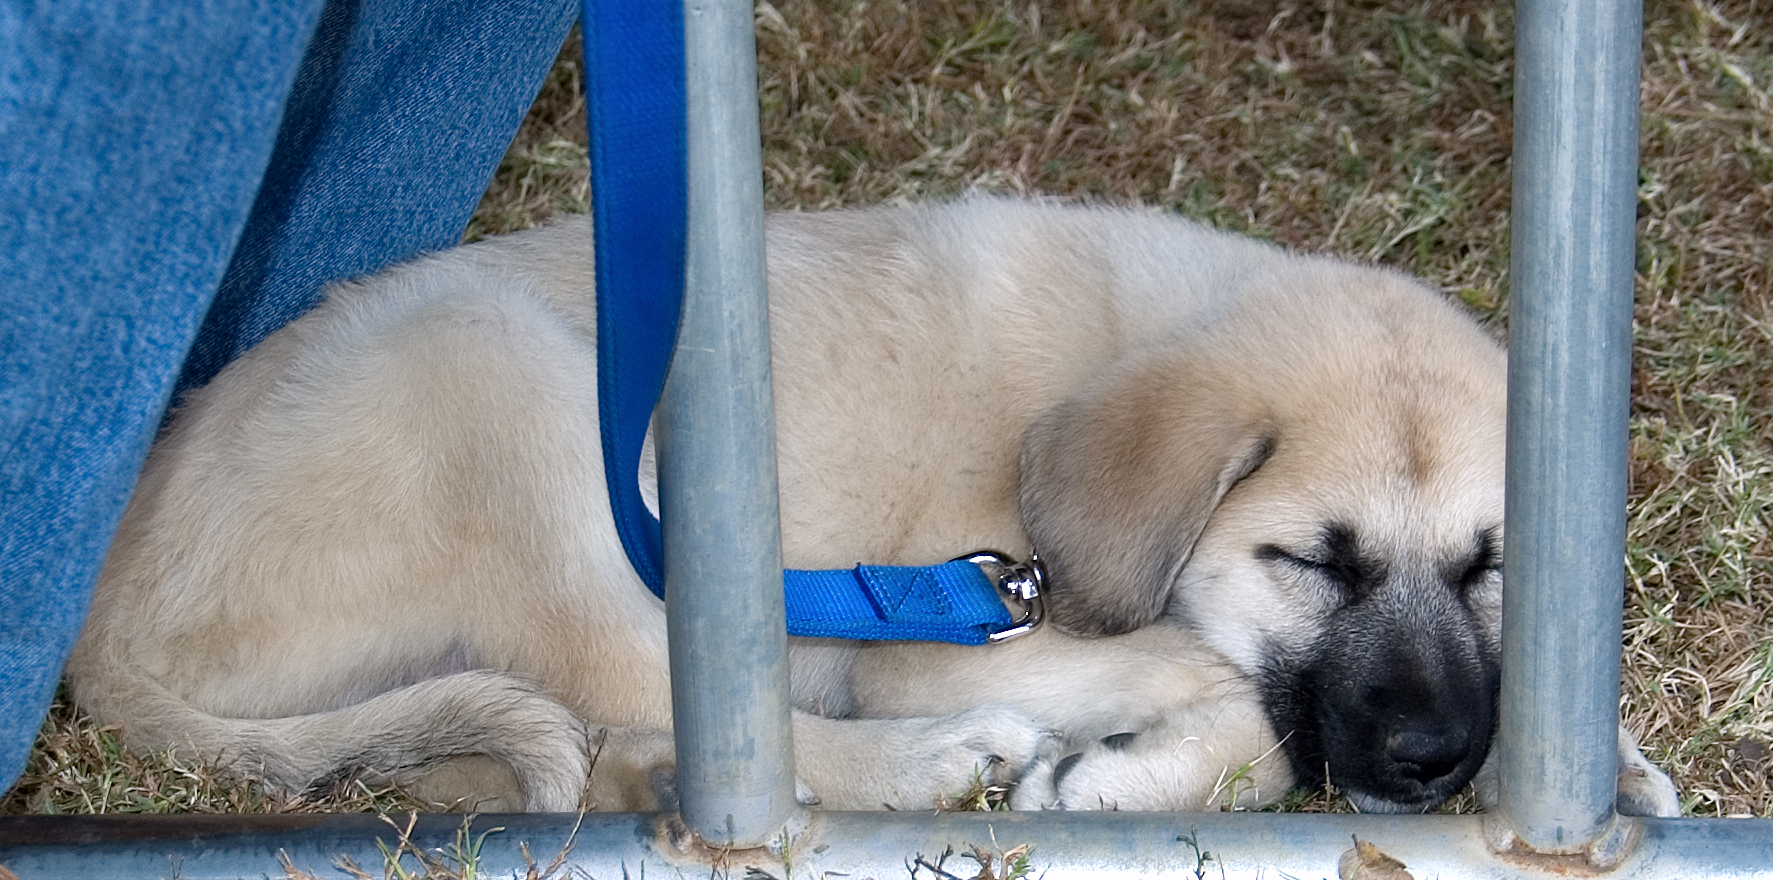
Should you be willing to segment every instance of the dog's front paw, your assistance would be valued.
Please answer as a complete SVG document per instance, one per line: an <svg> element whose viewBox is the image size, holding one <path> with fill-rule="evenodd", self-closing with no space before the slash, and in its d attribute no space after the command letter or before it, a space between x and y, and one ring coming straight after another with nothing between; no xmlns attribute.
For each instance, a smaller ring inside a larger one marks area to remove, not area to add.
<svg viewBox="0 0 1773 880"><path fill-rule="evenodd" d="M1056 753L1059 736L1020 710L1000 705L987 705L942 717L864 720L836 720L805 716L796 717L797 768L823 808L845 810L926 809L935 807L944 797L967 792L979 783L989 787L1011 783L1044 754Z"/></svg>
<svg viewBox="0 0 1773 880"><path fill-rule="evenodd" d="M1103 772L1102 763L1113 763L1113 758L1102 762L1100 752L1086 766L1087 752L1074 752L1060 757L1050 757L1039 760L1027 769L1016 784L1010 799L1012 810L1114 809L1118 807L1118 797L1111 804L1108 799L1115 796L1100 784L1098 777L1113 776L1112 771ZM1135 735L1128 733L1106 738L1104 742ZM1085 774L1081 777L1072 776L1084 764ZM1068 778L1072 783L1068 789L1065 785Z"/></svg>
<svg viewBox="0 0 1773 880"><path fill-rule="evenodd" d="M1621 726L1619 738L1619 766L1617 784L1616 811L1624 815L1655 817L1675 817L1680 815L1680 805L1678 792L1671 778L1659 768L1649 762L1642 753L1633 735Z"/></svg>
<svg viewBox="0 0 1773 880"><path fill-rule="evenodd" d="M1020 810L1060 809L1151 811L1200 811L1222 806L1256 807L1281 797L1292 785L1291 769L1259 718L1235 718L1236 712L1228 709L1215 716L1216 727L1204 727L1194 712L1181 712L1145 730L1107 736L1063 757L1042 759L1026 772L1011 797L1012 808Z"/></svg>
<svg viewBox="0 0 1773 880"><path fill-rule="evenodd" d="M1206 808L1207 796L1201 785L1206 779L1184 778L1198 776L1181 756L1174 765L1143 750L1132 751L1141 734L1126 732L1105 737L1080 751L1039 760L1024 774L1012 795L1011 807L1018 810L1198 810Z"/></svg>
<svg viewBox="0 0 1773 880"><path fill-rule="evenodd" d="M1057 753L1061 737L1021 711L1008 706L986 705L951 715L923 720L924 731L913 733L908 742L913 751L901 757L903 781L892 804L900 808L925 808L934 806L945 797L961 794L980 786L990 787L1011 784L1037 761Z"/></svg>
<svg viewBox="0 0 1773 880"><path fill-rule="evenodd" d="M1043 758L1057 755L1062 737L1017 708L1001 705L987 705L932 720L930 767L940 776L939 790L950 793L967 788L974 781L995 785L1012 783L1033 764Z"/></svg>

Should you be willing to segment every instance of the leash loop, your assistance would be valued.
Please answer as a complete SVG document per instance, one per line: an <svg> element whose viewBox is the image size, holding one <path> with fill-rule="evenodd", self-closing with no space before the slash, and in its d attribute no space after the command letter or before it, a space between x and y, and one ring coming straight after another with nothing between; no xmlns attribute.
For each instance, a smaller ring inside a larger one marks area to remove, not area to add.
<svg viewBox="0 0 1773 880"><path fill-rule="evenodd" d="M1015 599L1020 604L1019 617L1007 625L988 634L987 642L993 644L1004 642L1033 632L1044 622L1044 600L1042 593L1046 574L1044 565L1037 551L1032 552L1027 562L1019 562L1007 554L992 550L981 550L958 557L950 561L965 561L979 566L998 589Z"/></svg>

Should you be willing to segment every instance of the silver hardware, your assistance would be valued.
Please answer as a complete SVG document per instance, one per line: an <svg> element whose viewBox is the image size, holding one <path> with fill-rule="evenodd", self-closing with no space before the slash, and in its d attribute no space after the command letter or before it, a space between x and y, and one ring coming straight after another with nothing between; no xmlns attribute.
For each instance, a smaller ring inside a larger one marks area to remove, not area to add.
<svg viewBox="0 0 1773 880"><path fill-rule="evenodd" d="M1044 619L1044 600L1041 593L1046 573L1038 552L1033 552L1027 562L1020 562L1008 555L997 551L982 550L955 558L981 566L994 581L998 588L1012 597L1020 604L1020 616L1008 626L989 634L988 643L999 643L1027 634L1040 626Z"/></svg>

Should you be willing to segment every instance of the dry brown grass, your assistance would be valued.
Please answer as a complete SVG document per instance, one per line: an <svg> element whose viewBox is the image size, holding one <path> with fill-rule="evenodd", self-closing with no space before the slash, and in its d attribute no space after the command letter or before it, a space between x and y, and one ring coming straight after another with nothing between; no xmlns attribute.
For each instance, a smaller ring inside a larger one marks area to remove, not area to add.
<svg viewBox="0 0 1773 880"><path fill-rule="evenodd" d="M1632 511L1626 641L1625 716L1653 745L1654 756L1673 769L1692 812L1701 815L1773 815L1768 742L1773 741L1773 576L1773 540L1769 533L1769 504L1773 497L1773 328L1773 103L1766 88L1773 83L1772 21L1766 4L1672 5L1649 14L1642 148Z"/></svg>
<svg viewBox="0 0 1773 880"><path fill-rule="evenodd" d="M205 762L184 760L163 751L145 754L120 746L115 727L102 727L60 698L54 703L18 784L0 800L0 815L69 815L107 813L240 813L403 812L419 809L421 804L393 787L367 785L359 780L342 780L328 791L296 795L266 791L255 783L220 772Z"/></svg>
<svg viewBox="0 0 1773 880"><path fill-rule="evenodd" d="M1157 205L1299 248L1405 267L1458 296L1501 332L1506 317L1512 6L1483 0L1285 1L1059 0L1005 3L884 0L772 0L758 7L766 198L777 209L944 197L972 188ZM1773 623L1767 610L1773 586L1773 265L1773 9L1766 0L1651 1L1646 12L1637 335L1624 712L1655 760L1672 769L1694 815L1773 815ZM531 225L587 203L577 53L569 47L469 231L473 237ZM1334 809L1336 797L1297 795L1292 808Z"/></svg>

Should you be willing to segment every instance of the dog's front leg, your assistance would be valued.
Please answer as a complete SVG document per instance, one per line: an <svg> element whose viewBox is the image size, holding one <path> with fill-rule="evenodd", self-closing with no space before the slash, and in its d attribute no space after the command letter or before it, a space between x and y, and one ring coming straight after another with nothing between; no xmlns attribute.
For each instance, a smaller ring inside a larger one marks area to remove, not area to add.
<svg viewBox="0 0 1773 880"><path fill-rule="evenodd" d="M1277 800L1291 788L1295 779L1258 703L1233 696L1170 709L1147 727L1106 736L1062 758L1040 760L1024 775L1011 800L1015 809L1078 809L1200 811L1224 806L1257 807Z"/></svg>

